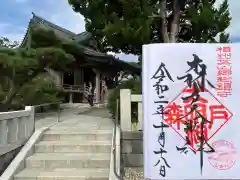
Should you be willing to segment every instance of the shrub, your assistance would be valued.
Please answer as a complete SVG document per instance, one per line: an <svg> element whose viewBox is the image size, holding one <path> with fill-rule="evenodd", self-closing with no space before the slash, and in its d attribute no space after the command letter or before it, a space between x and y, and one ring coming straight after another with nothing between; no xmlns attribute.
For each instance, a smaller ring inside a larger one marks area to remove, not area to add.
<svg viewBox="0 0 240 180"><path fill-rule="evenodd" d="M109 111L113 118L116 118L116 111L117 99L119 99L119 104L120 102L120 89L130 89L132 94L140 94L141 92L140 84L140 80L138 79L129 79L125 81L124 81L120 84L114 89L113 90L110 94L108 98L108 102L107 107ZM137 122L137 103L133 103L131 104L132 122ZM118 112L120 112L120 104L117 106L119 107ZM118 119L120 119L120 113L118 113Z"/></svg>
<svg viewBox="0 0 240 180"><path fill-rule="evenodd" d="M31 83L30 83L23 88L20 93L22 97L22 104L32 106L42 104L54 103L62 101L65 94L59 88L55 86L53 81L49 75L48 74L39 77L36 79ZM54 104L50 106L45 107L49 109L53 109L57 108L58 105Z"/></svg>
<svg viewBox="0 0 240 180"><path fill-rule="evenodd" d="M25 106L33 106L43 104L54 103L62 101L65 95L65 93L63 92L58 88L54 85L53 80L48 74L42 74L36 78L31 82L23 86L11 103L9 109L13 110L17 110L24 109ZM57 104L53 104L45 107L39 108L38 107L37 111L46 111L59 109ZM1 89L0 92L0 99L4 98L5 94Z"/></svg>

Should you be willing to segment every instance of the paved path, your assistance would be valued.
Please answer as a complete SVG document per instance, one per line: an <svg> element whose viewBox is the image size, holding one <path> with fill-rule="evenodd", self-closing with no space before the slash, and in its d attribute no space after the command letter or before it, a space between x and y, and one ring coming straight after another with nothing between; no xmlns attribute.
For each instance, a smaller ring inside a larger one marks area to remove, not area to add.
<svg viewBox="0 0 240 180"><path fill-rule="evenodd" d="M76 110L62 111L58 116L58 113L56 112L50 113L52 114L47 117L41 118L36 118L35 127L37 129L39 128L51 126L60 122L64 121L78 118L79 114L84 113L85 113L91 109L90 107L82 107L84 108L74 109Z"/></svg>
<svg viewBox="0 0 240 180"><path fill-rule="evenodd" d="M65 111L61 113L60 112L59 120L60 122L67 121L79 120L79 118L84 118L85 116L107 118L111 118L111 116L106 108L89 107L85 107L83 108L79 108L78 110L70 111ZM54 113L49 117L38 119L36 121L36 126L35 124L36 129L40 128L54 125L58 123L58 114L56 113Z"/></svg>
<svg viewBox="0 0 240 180"><path fill-rule="evenodd" d="M98 108L94 107L92 108L87 111L80 113L78 114L81 114L95 117L110 118L111 120L111 115L108 110L107 108Z"/></svg>

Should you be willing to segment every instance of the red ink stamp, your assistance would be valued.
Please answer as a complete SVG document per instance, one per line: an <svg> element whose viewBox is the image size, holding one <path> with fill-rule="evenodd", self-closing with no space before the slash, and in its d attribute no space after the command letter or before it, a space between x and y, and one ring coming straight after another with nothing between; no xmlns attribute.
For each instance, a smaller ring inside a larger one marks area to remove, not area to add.
<svg viewBox="0 0 240 180"><path fill-rule="evenodd" d="M210 153L208 159L209 162L211 166L212 166L216 169L221 170L225 170L230 169L234 166L236 159L237 150L232 143L229 142L225 140L218 140L213 143L212 146L215 151L214 153Z"/></svg>
<svg viewBox="0 0 240 180"><path fill-rule="evenodd" d="M225 98L231 95L232 95L232 71L231 52L231 47L229 46L225 46L223 47L219 47L216 49L217 53L217 90L217 95L220 97Z"/></svg>

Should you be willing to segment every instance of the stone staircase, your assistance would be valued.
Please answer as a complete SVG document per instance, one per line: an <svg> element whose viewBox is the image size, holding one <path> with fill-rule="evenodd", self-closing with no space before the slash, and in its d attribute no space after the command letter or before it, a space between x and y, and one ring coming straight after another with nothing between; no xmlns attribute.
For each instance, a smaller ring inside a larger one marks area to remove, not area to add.
<svg viewBox="0 0 240 180"><path fill-rule="evenodd" d="M86 118L84 122L62 123L58 126L52 127L49 131L45 132L41 141L35 145L35 153L26 159L25 165L25 169L24 169L14 176L14 180L87 180L105 180L109 179L110 162L112 138L112 130L113 126L111 122L105 122L103 117L101 118L102 122L96 122Z"/></svg>

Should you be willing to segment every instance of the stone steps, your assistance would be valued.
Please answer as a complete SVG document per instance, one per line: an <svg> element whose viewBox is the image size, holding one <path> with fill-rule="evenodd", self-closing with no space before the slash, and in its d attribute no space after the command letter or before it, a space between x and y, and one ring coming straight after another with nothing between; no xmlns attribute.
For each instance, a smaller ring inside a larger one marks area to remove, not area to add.
<svg viewBox="0 0 240 180"><path fill-rule="evenodd" d="M80 125L74 125L74 123L70 125L69 125L66 127L65 125L57 127L58 128L54 128L51 130L64 131L69 131L69 128L73 130L72 131L76 132L79 131L79 132L83 130L87 131L86 130L86 128L89 130L111 130L113 126L114 125L107 125L95 124L87 122L88 123L83 122L82 121ZM92 124L94 125L91 125Z"/></svg>
<svg viewBox="0 0 240 180"><path fill-rule="evenodd" d="M61 135L69 134L78 135L93 134L112 134L112 130L101 130L91 129L93 130L80 129L80 130L75 128L67 129L61 129L57 128L59 129L53 129L49 130L44 134L50 134L48 135L54 134L52 135L59 134L63 134Z"/></svg>
<svg viewBox="0 0 240 180"><path fill-rule="evenodd" d="M29 168L44 168L48 169L61 168L104 168L109 167L110 158L109 154L103 153L104 154L96 153L91 154L89 153L41 153L37 153L27 159L26 162L26 167Z"/></svg>
<svg viewBox="0 0 240 180"><path fill-rule="evenodd" d="M69 131L65 130L66 131L53 130L45 133L43 137L43 141L75 141L92 140L100 140L98 141L107 140L111 140L112 138L112 130L105 130L99 131L95 130L89 131L72 131L74 130Z"/></svg>
<svg viewBox="0 0 240 180"><path fill-rule="evenodd" d="M62 153L83 153L87 152L92 153L99 153L97 152L106 153L110 153L111 151L111 141L84 141L86 142L80 141L41 141L41 142L35 145L35 152L38 153Z"/></svg>
<svg viewBox="0 0 240 180"><path fill-rule="evenodd" d="M109 178L109 169L95 169L97 168L91 169L74 169L66 168L68 169L61 168L63 169L60 168L51 170L47 169L25 169L15 176L14 180L108 180Z"/></svg>
<svg viewBox="0 0 240 180"><path fill-rule="evenodd" d="M108 125L105 121L101 126L101 122L89 121L86 126L83 122L71 121L71 123L63 122L53 127L43 135L42 140L35 145L35 153L26 159L25 164L25 169L15 175L14 180L109 180L109 174L112 140L112 130L113 126L110 120Z"/></svg>

